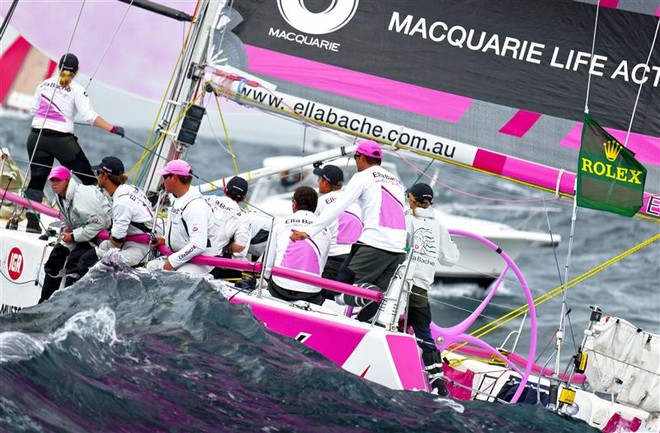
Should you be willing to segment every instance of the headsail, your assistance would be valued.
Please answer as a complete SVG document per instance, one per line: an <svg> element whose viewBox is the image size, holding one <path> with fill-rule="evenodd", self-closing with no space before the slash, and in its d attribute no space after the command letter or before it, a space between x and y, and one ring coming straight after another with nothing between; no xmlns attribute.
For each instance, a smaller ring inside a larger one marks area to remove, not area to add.
<svg viewBox="0 0 660 433"><path fill-rule="evenodd" d="M301 5L296 13L282 14L276 2L265 3L247 0L233 3L242 20L233 31L240 38L249 72L278 85L277 90L401 126L398 133L388 137L384 131L374 131L368 121L349 123L346 129L406 145L417 138L409 129L474 145L486 150L476 168L501 174L508 161L491 153L508 155L574 173L589 72L593 76L588 107L614 137L631 149L648 170L646 205L647 214L660 218L660 119L654 107L660 105L660 50L657 43L652 47L660 9L657 1L643 2L636 11L600 7L593 59L591 53L597 7L580 1L553 2L537 1L445 1L441 8L428 8L428 2L369 2L345 1L358 7L344 27L307 34L301 18L309 14ZM263 91L257 96L277 110L278 99ZM634 111L630 138L626 141L626 132ZM245 93L257 92L244 85L240 92ZM333 8L318 13L333 14Z"/></svg>
<svg viewBox="0 0 660 433"><path fill-rule="evenodd" d="M573 0L561 2L504 0L496 2L484 0L444 1L441 8L429 8L425 1L369 2L356 0L295 2L295 7L280 1L243 0L232 2L216 25L220 32L213 43L222 44L223 52L210 60L238 67L277 85L284 92L397 125L391 137L371 127L368 119L347 124L348 131L375 136L385 141L414 146L420 138L410 130L475 146L480 150L469 166L513 179L509 161L525 160L550 167L547 174L540 174L548 185L571 183L577 157L588 74L592 76L589 103L590 112L602 122L608 132L634 152L638 160L648 168L643 213L660 219L660 117L654 107L660 105L660 51L653 37L660 13L660 0L640 2L602 2L598 10L592 1ZM57 3L21 2L12 23L34 44L50 54L64 52L67 39L45 34L42 23L55 16L68 37L74 35L72 49L90 60L81 69L100 66L97 79L135 94L159 99L188 25L151 15L118 2L100 3L68 2L66 11ZM252 94L277 111L278 99L256 91ZM302 23L321 15L331 26L317 25L312 31ZM174 1L166 4L192 14L194 2ZM126 80L137 71L149 71L151 80ZM630 137L625 136L634 111ZM108 25L98 29L100 15ZM249 86L241 86L241 92L251 93ZM561 190L573 194L572 185ZM556 177L565 171L572 174Z"/></svg>
<svg viewBox="0 0 660 433"><path fill-rule="evenodd" d="M156 101L161 100L184 40L185 33L190 24L169 19L118 1L98 2L87 2L80 0L71 0L64 4L59 2L19 1L10 24L28 41L51 58L58 58L65 52L75 52L81 60L80 67L81 72L117 89ZM181 0L167 2L168 6L191 14L195 11L196 2ZM0 15L4 17L11 2L1 2Z"/></svg>

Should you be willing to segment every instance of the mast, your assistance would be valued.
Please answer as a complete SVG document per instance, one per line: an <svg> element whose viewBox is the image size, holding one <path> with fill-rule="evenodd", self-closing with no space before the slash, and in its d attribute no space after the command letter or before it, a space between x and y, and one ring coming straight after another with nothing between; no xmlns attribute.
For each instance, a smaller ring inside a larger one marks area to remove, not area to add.
<svg viewBox="0 0 660 433"><path fill-rule="evenodd" d="M156 173L170 159L185 158L190 148L194 144L196 133L204 113L204 109L194 104L196 96L202 91L201 80L206 65L207 53L209 45L209 36L213 29L213 23L218 13L226 4L226 0L201 0L196 15L193 19L187 42L180 56L168 97L158 123L157 132L149 146L155 148L149 156L149 164L146 172L138 182L145 187L148 194L155 194L161 181ZM186 135L186 130L182 134L182 129L190 128L189 123L185 125L186 121L196 123L194 133Z"/></svg>

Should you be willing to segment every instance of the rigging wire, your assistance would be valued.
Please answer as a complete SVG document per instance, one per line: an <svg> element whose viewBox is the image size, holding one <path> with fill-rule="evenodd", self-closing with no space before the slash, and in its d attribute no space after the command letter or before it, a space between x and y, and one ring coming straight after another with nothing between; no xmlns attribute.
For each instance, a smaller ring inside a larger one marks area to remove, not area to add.
<svg viewBox="0 0 660 433"><path fill-rule="evenodd" d="M660 234L656 234L650 238L632 247L627 250L574 278L566 283L566 289L570 289L606 269L612 265L660 239ZM525 304L517 308L502 316L496 320L481 327L471 333L475 337L480 338L489 333L520 316L528 312L528 306ZM564 285L561 285L534 299L534 306L537 307L550 300L564 291Z"/></svg>
<svg viewBox="0 0 660 433"><path fill-rule="evenodd" d="M599 18L600 0L597 0L594 27L592 38L592 42L591 53L590 59L593 59L595 48L595 44L597 31L597 27ZM591 84L591 74L587 73L588 78L587 83L586 96L585 101L584 112L589 113L588 105L589 101L590 90Z"/></svg>
<svg viewBox="0 0 660 433"><path fill-rule="evenodd" d="M18 0L13 0L13 1L7 12L5 17L1 25L0 26L0 41L1 41L12 17L16 7L18 3Z"/></svg>
<svg viewBox="0 0 660 433"><path fill-rule="evenodd" d="M33 151L30 156L28 164L28 169L33 164L33 160L35 156L45 124L49 116L50 111L53 104L55 92L56 94L57 87L53 87L50 99L45 112L43 121L39 130ZM72 33L67 46L66 55L69 53L85 6L85 1L82 2ZM31 212L37 213L36 212L30 201L29 203L28 201ZM62 73L61 69L58 76L58 83ZM41 228L44 229L43 224L39 221ZM31 169L30 174L31 176Z"/></svg>
<svg viewBox="0 0 660 433"><path fill-rule="evenodd" d="M239 174L239 170L237 164L236 157L232 147L228 130L223 114L219 101L217 94L215 98L216 103L223 130L224 131L228 149L230 154L235 174Z"/></svg>
<svg viewBox="0 0 660 433"><path fill-rule="evenodd" d="M209 128L215 141L219 146L221 150L228 154L231 158L235 158L235 154L234 154L224 145L223 145L221 140L214 128L213 126L213 122L211 122L209 117L207 115L206 120L208 123Z"/></svg>
<svg viewBox="0 0 660 433"><path fill-rule="evenodd" d="M167 97L174 84L177 75L178 67L183 57L191 36L194 26L190 25L186 33L185 28L186 23L183 23L183 31L185 34L179 54L164 93L153 123L146 141L146 143L150 143L158 127L158 123L167 101ZM145 174L141 165L145 160L149 154L145 152L136 163L128 172L135 172L131 181L135 184L138 183ZM200 10L201 0L198 0L193 15L195 21ZM151 152L155 148L160 139L151 146ZM161 139L165 137L162 133L161 135Z"/></svg>
<svg viewBox="0 0 660 433"><path fill-rule="evenodd" d="M624 147L627 147L628 140L630 135L634 120L641 92L644 82L641 82L639 86L632 113L630 121L626 135L624 143L623 142ZM650 59L652 55L653 49L655 45L660 27L660 20L658 18L655 32L647 58L645 66L644 77L642 78L647 78L647 72L649 69L649 65Z"/></svg>

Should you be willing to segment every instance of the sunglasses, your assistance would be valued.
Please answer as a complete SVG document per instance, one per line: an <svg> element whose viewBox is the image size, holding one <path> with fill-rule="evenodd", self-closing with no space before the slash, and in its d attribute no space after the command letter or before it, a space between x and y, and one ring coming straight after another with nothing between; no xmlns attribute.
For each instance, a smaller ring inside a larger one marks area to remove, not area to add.
<svg viewBox="0 0 660 433"><path fill-rule="evenodd" d="M165 174L164 176L163 174L163 179L168 179L174 175L172 174Z"/></svg>
<svg viewBox="0 0 660 433"><path fill-rule="evenodd" d="M356 153L354 155L354 159L358 159L361 155L362 157L362 154Z"/></svg>

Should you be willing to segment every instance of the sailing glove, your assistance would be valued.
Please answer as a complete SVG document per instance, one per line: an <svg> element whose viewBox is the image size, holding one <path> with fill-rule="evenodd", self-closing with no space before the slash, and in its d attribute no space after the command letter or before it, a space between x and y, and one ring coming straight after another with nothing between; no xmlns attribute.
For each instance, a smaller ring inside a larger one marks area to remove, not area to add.
<svg viewBox="0 0 660 433"><path fill-rule="evenodd" d="M122 137L126 136L125 135L125 132L123 127L119 126L113 126L110 131L110 133L118 135Z"/></svg>

